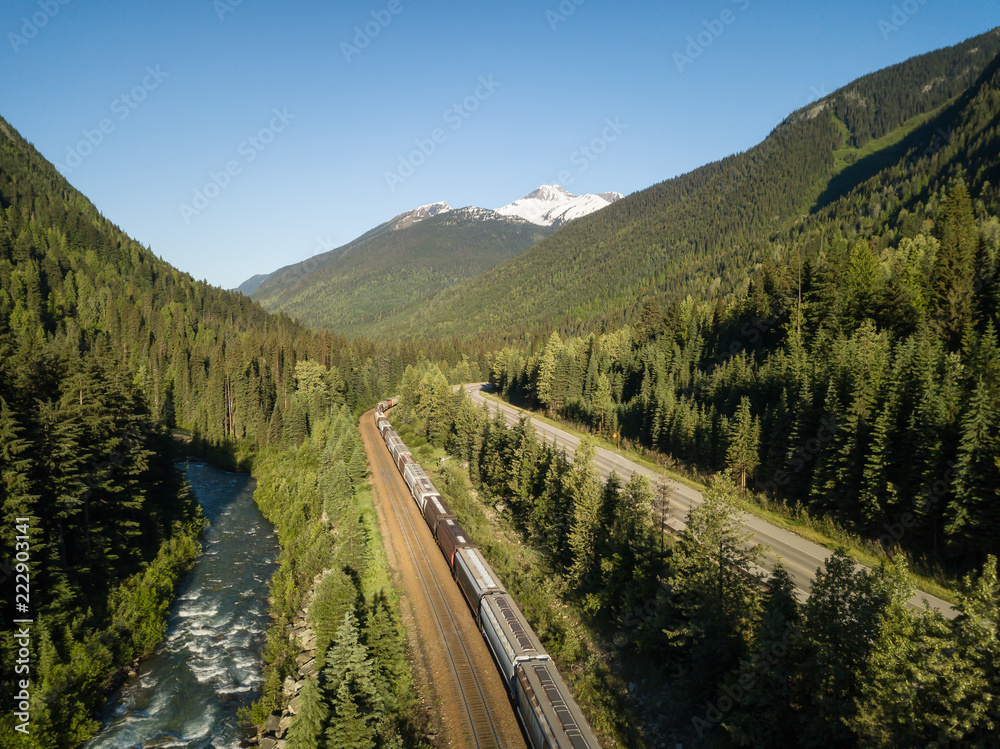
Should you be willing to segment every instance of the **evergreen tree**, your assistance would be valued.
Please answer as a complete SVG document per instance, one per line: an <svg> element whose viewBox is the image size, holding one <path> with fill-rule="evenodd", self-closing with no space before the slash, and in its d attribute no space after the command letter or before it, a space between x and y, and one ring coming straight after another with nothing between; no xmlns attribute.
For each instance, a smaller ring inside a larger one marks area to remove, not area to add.
<svg viewBox="0 0 1000 749"><path fill-rule="evenodd" d="M538 373L536 381L536 396L540 404L548 410L550 414L555 410L556 396L556 372L558 360L562 351L562 341L557 332L553 332L550 337L545 348L538 366Z"/></svg>
<svg viewBox="0 0 1000 749"><path fill-rule="evenodd" d="M327 649L333 645L346 616L354 617L353 611L358 597L358 591L352 578L342 569L333 569L326 573L317 587L308 612L309 623L316 635L317 662L329 662L330 656Z"/></svg>
<svg viewBox="0 0 1000 749"><path fill-rule="evenodd" d="M327 745L333 747L373 747L374 730L383 712L383 707L376 683L376 666L363 643L359 641L357 622L352 612L346 612L343 617L323 672L326 691L332 698L332 712L330 725L327 732Z"/></svg>
<svg viewBox="0 0 1000 749"><path fill-rule="evenodd" d="M762 604L763 616L754 634L753 642L747 658L742 660L738 671L734 672L729 691L737 694L738 706L724 724L737 746L768 747L791 746L796 743L796 714L793 691L798 669L799 614L794 585L786 569L780 563L774 569L768 582L768 589Z"/></svg>
<svg viewBox="0 0 1000 749"><path fill-rule="evenodd" d="M979 241L971 201L966 184L959 182L952 187L944 206L944 215L938 229L940 244L934 275L933 287L936 322L944 339L953 348L958 348L963 336L970 330L974 320L975 263Z"/></svg>
<svg viewBox="0 0 1000 749"><path fill-rule="evenodd" d="M301 705L288 730L286 748L291 749L315 749L319 746L330 712L329 708L314 678L308 678L305 683L300 693Z"/></svg>
<svg viewBox="0 0 1000 749"><path fill-rule="evenodd" d="M727 453L727 463L730 470L739 480L741 490L745 491L747 476L753 476L759 464L760 420L751 416L750 403L748 397L743 397L729 432L729 447Z"/></svg>
<svg viewBox="0 0 1000 749"><path fill-rule="evenodd" d="M1000 473L997 469L997 457L1000 452L1000 438L997 434L997 426L1000 422L1000 410L996 406L995 400L981 379L975 390L963 425L957 465L955 471L955 496L953 505L949 510L952 517L945 531L953 536L961 536L964 540L963 546L972 551L995 551L1000 533L1000 505L997 501Z"/></svg>
<svg viewBox="0 0 1000 749"><path fill-rule="evenodd" d="M572 559L570 575L578 587L587 587L593 583L597 571L598 547L606 529L602 526L603 498L594 461L596 449L592 440L585 437L580 440L574 455L572 482L572 523L568 540Z"/></svg>
<svg viewBox="0 0 1000 749"><path fill-rule="evenodd" d="M813 710L804 712L800 720L800 742L807 747L851 747L853 742L848 726L856 719L857 708L855 697L861 685L869 676L869 659L877 647L885 625L887 613L903 607L911 594L905 568L897 562L894 566L883 565L870 572L863 570L841 550L826 560L824 569L818 571L804 609L801 678L797 699L813 706Z"/></svg>

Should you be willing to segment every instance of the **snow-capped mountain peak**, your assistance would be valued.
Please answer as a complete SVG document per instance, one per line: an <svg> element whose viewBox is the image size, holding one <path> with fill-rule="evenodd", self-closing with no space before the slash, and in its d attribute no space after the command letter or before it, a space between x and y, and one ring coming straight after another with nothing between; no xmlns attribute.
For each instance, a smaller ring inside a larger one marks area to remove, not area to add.
<svg viewBox="0 0 1000 749"><path fill-rule="evenodd" d="M394 221L393 229L398 230L410 226L430 217L451 211L452 209L447 202L442 201L419 207L399 215Z"/></svg>
<svg viewBox="0 0 1000 749"><path fill-rule="evenodd" d="M621 198L621 194L614 192L599 194L573 195L559 185L543 185L524 197L498 209L497 214L519 217L538 225L557 228L571 221L599 210Z"/></svg>

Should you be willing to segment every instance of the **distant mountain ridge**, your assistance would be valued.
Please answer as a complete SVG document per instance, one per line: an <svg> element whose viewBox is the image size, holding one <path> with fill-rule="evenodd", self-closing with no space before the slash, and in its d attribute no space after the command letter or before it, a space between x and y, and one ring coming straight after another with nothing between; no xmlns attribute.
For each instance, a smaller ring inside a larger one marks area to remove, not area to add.
<svg viewBox="0 0 1000 749"><path fill-rule="evenodd" d="M974 169L988 175L969 184L973 188L998 185L996 154L991 162L983 150L963 162L968 141L992 138L982 125L957 127L965 100L980 82L1000 52L1000 30L995 29L959 44L919 56L865 76L789 115L759 145L617 200L605 209L571 222L524 253L455 288L440 292L427 306L422 321L425 336L479 336L501 332L507 337L524 338L553 327L570 334L635 322L648 302L669 303L691 298L717 298L744 285L752 274L803 231L815 232L809 252L817 252L826 241L846 241L866 226L864 217L910 201L915 194ZM880 193L878 201L865 196L870 192ZM870 183L881 174L882 183Z"/></svg>
<svg viewBox="0 0 1000 749"><path fill-rule="evenodd" d="M618 193L576 196L556 186L543 186L521 199L498 210L475 207L455 209L445 202L436 202L404 212L346 244L269 274L254 275L237 288L270 310L285 312L308 324L349 334L376 333L382 320L416 308L429 297L517 255L568 222L606 207L622 196Z"/></svg>

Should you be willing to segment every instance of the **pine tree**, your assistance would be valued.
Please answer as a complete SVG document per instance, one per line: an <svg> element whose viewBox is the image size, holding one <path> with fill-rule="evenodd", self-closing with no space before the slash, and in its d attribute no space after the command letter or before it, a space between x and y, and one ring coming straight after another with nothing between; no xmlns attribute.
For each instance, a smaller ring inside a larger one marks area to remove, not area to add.
<svg viewBox="0 0 1000 749"><path fill-rule="evenodd" d="M602 373L598 376L592 405L593 409L594 417L598 422L599 430L602 435L605 431L605 422L613 419L614 405L611 392L611 384L607 374Z"/></svg>
<svg viewBox="0 0 1000 749"><path fill-rule="evenodd" d="M300 692L301 706L288 730L286 749L316 749L320 744L321 738L324 734L324 729L330 714L330 710L314 678L308 678Z"/></svg>
<svg viewBox="0 0 1000 749"><path fill-rule="evenodd" d="M330 656L328 650L333 644L343 623L344 617L349 615L353 619L353 611L359 594L352 578L341 569L332 569L322 579L316 589L314 597L309 607L308 618L313 630L316 634L316 646L318 662L329 662Z"/></svg>
<svg viewBox="0 0 1000 749"><path fill-rule="evenodd" d="M799 741L806 747L848 747L854 745L848 728L858 712L855 698L860 686L869 676L868 663L881 637L888 613L904 607L911 594L908 574L903 563L884 564L870 572L862 569L842 550L838 550L825 561L824 569L818 571L804 608L802 674L797 699L812 703L815 709L801 715Z"/></svg>
<svg viewBox="0 0 1000 749"><path fill-rule="evenodd" d="M731 716L723 724L738 746L767 747L793 746L796 742L795 708L793 691L799 655L799 614L794 584L785 567L779 564L772 572L762 607L764 615L755 632L748 657L741 662L739 670L733 674L733 684L728 691L737 693L738 705Z"/></svg>
<svg viewBox="0 0 1000 749"><path fill-rule="evenodd" d="M683 538L683 552L692 576L699 579L706 593L715 598L716 608L734 630L744 631L749 624L756 597L757 570L763 561L764 546L750 543L751 534L744 530L740 512L737 507L738 491L728 476L717 474L704 494L703 501L691 508Z"/></svg>
<svg viewBox="0 0 1000 749"><path fill-rule="evenodd" d="M379 592L375 597L367 613L364 631L364 639L373 660L380 699L387 712L394 712L398 697L403 692L406 657L400 626L384 593Z"/></svg>
<svg viewBox="0 0 1000 749"><path fill-rule="evenodd" d="M596 571L599 543L606 530L602 527L603 499L596 466L594 460L596 449L591 439L584 436L580 441L574 454L572 484L572 522L568 541L572 559L570 575L576 585L582 588L587 587L593 582Z"/></svg>
<svg viewBox="0 0 1000 749"><path fill-rule="evenodd" d="M306 411L301 401L300 397L294 395L291 399L291 405L286 419L284 425L284 439L293 445L297 446L302 444L308 434L308 423Z"/></svg>
<svg viewBox="0 0 1000 749"><path fill-rule="evenodd" d="M959 182L952 188L944 205L944 216L938 228L940 244L933 280L934 306L937 327L952 350L958 347L962 338L972 327L974 318L975 263L979 241L971 199L964 183Z"/></svg>
<svg viewBox="0 0 1000 749"><path fill-rule="evenodd" d="M358 698L351 688L350 682L342 681L336 690L332 702L332 717L326 733L326 749L374 749L375 745L374 737L375 731L358 705Z"/></svg>
<svg viewBox="0 0 1000 749"><path fill-rule="evenodd" d="M1000 409L996 408L995 399L981 379L975 390L964 421L957 465L955 472L955 496L953 506L949 508L951 517L945 532L954 537L961 537L966 549L990 552L998 549L997 540L1000 536L1000 504L996 500L1000 477L996 464L997 456L1000 452L1000 439L997 434L997 426L1000 422Z"/></svg>
<svg viewBox="0 0 1000 749"><path fill-rule="evenodd" d="M538 371L535 390L539 403L547 409L551 415L554 409L556 393L556 369L562 350L562 340L555 330L551 335L545 348L538 366Z"/></svg>
<svg viewBox="0 0 1000 749"><path fill-rule="evenodd" d="M323 671L327 693L331 695L333 708L330 725L327 734L327 745L333 747L373 747L374 727L384 712L375 679L376 667L365 646L359 640L357 623L353 613L349 612L344 615Z"/></svg>
<svg viewBox="0 0 1000 749"><path fill-rule="evenodd" d="M729 447L727 453L727 463L730 470L739 480L741 490L746 491L746 480L748 476L753 476L759 464L759 447L761 427L759 419L751 415L749 398L744 396L741 400L735 419L730 428L729 435Z"/></svg>

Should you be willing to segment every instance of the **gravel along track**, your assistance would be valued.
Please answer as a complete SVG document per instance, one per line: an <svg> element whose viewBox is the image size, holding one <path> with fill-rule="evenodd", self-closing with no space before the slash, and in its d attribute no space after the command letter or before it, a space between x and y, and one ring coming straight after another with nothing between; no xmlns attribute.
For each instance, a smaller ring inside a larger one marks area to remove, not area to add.
<svg viewBox="0 0 1000 749"><path fill-rule="evenodd" d="M415 682L433 721L438 722L441 732L437 742L438 747L467 747L507 749L526 749L526 745L502 679L468 606L451 576L450 570L374 425L371 411L361 417L362 439L373 471L372 480L375 490L375 505L389 563L402 594L404 623L412 656Z"/></svg>

